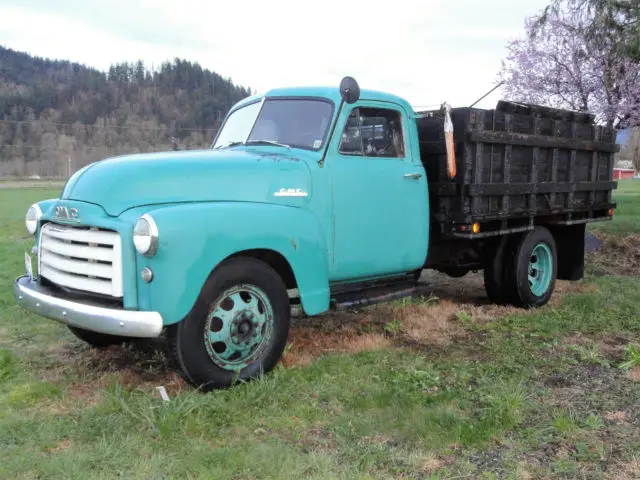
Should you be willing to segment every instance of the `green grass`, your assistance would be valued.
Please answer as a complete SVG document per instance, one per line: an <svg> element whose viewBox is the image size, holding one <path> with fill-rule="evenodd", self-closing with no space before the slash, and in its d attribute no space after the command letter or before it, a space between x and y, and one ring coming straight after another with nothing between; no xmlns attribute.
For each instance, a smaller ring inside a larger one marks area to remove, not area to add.
<svg viewBox="0 0 640 480"><path fill-rule="evenodd" d="M618 182L618 187L614 192L614 200L617 204L614 217L616 221L610 222L597 222L590 225L589 229L595 232L601 231L606 233L619 234L630 234L640 232L640 180L622 180Z"/></svg>
<svg viewBox="0 0 640 480"><path fill-rule="evenodd" d="M57 195L57 191L40 189L0 190L0 377L0 478L301 478L526 478L601 478L632 463L640 448L640 383L628 380L628 369L635 365L640 335L640 278L609 276L585 279L585 291L567 295L557 307L548 306L535 312L513 312L491 322L478 323L463 310L451 319L460 330L459 337L440 347L404 345L401 321L390 317L378 328L394 345L380 351L351 354L330 354L303 367L279 368L261 380L204 395L184 386L169 389L171 401L163 402L153 387L173 381L163 356L133 347L96 353L83 346L60 325L26 314L14 305L10 282L23 271L23 253L32 243L24 232L23 215L30 202ZM619 215L606 229L620 233L633 228L633 194L621 189ZM438 300L426 306L438 310Z"/></svg>

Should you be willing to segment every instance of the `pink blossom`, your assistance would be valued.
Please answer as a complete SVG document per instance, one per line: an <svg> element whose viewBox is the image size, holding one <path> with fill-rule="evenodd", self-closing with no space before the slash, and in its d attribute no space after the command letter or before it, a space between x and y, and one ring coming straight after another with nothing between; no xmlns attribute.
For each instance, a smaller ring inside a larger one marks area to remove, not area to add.
<svg viewBox="0 0 640 480"><path fill-rule="evenodd" d="M587 29L593 22L593 12L585 8L578 9L565 6L549 10L545 23L539 23L535 17L525 21L526 38L513 40L507 45L508 53L499 75L500 80L504 82L504 91L510 100L540 104L594 113L598 122L619 128L623 128L640 125L640 65L617 55L613 41L607 38L588 36Z"/></svg>

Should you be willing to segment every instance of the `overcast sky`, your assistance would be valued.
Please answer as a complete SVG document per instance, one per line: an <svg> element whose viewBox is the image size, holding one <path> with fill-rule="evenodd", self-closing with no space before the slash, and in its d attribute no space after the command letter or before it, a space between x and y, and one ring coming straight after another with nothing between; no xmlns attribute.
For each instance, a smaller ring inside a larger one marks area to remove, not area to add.
<svg viewBox="0 0 640 480"><path fill-rule="evenodd" d="M414 105L435 105L447 100L455 106L468 105L493 87L508 40L522 35L525 16L536 15L550 0L383 0L326 0L315 2L280 0L255 1L211 0L0 0L0 45L44 57L71 60L106 70L111 63L141 59L149 66L177 57L196 61L241 85L261 92L274 87L296 85L337 85L344 75L354 76L362 87L388 91L402 96ZM492 108L500 95L494 93L478 106Z"/></svg>

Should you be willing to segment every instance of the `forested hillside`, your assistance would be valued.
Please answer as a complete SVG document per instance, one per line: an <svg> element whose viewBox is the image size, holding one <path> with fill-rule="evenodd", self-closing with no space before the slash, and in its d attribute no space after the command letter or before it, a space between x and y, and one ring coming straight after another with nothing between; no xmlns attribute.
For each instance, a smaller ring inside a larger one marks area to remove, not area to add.
<svg viewBox="0 0 640 480"><path fill-rule="evenodd" d="M0 176L28 176L33 175L67 177L69 168L73 171L93 161L114 155L137 152L207 147L225 114L231 105L250 94L249 89L234 85L231 81L194 63L178 59L164 64L152 72L141 63L113 65L107 73L70 62L41 59L0 46Z"/></svg>

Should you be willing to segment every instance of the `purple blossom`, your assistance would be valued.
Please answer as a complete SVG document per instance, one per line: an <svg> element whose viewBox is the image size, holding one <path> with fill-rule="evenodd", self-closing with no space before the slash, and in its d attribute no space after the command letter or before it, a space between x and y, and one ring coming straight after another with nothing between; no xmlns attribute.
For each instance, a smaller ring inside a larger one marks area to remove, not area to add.
<svg viewBox="0 0 640 480"><path fill-rule="evenodd" d="M527 19L525 23L526 38L513 40L507 45L508 53L499 75L507 97L513 100L595 113L598 122L619 128L623 128L640 125L640 65L616 55L616 46L610 38L595 37L587 35L587 29L593 22L593 12L585 8L574 8L566 6L549 10L546 21L540 24L535 17Z"/></svg>

